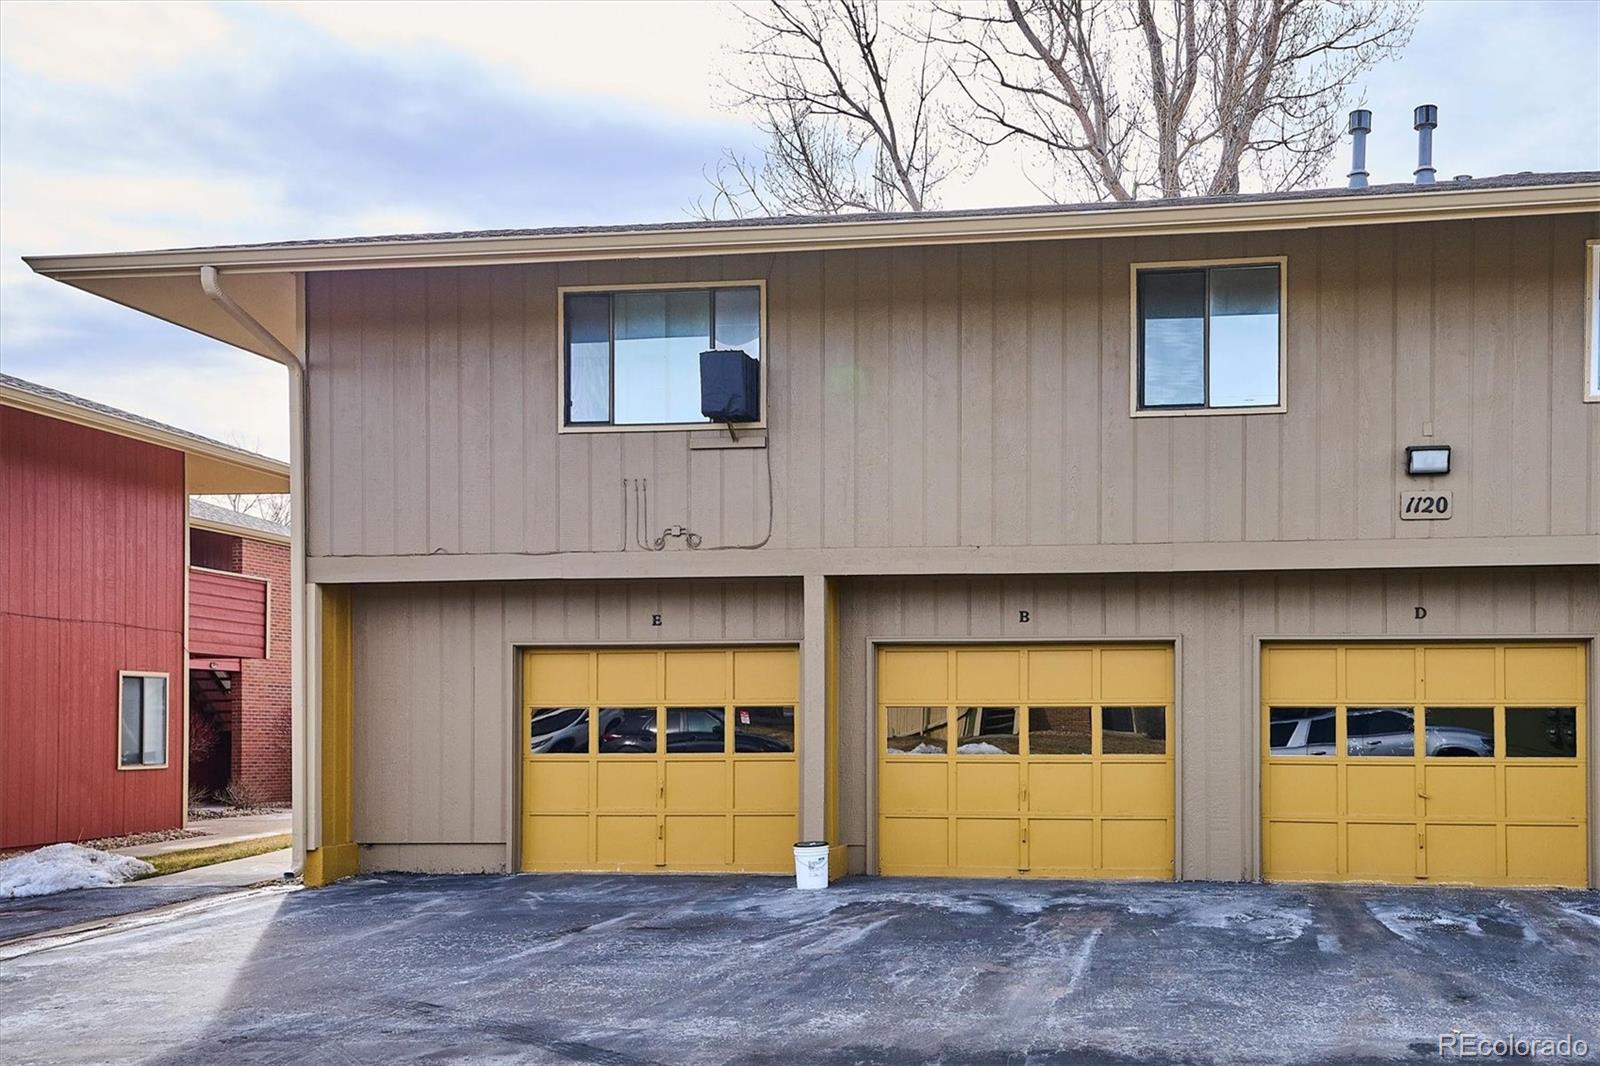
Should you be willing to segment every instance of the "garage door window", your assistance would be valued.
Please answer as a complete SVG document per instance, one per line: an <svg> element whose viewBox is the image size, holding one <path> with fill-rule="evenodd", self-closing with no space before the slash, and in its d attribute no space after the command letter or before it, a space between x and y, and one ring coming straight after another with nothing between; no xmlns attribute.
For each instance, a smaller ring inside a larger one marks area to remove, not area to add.
<svg viewBox="0 0 1600 1066"><path fill-rule="evenodd" d="M531 716L530 753L535 755L550 754L588 754L591 748L588 708L555 707L534 709Z"/></svg>
<svg viewBox="0 0 1600 1066"><path fill-rule="evenodd" d="M600 754L637 754L652 755L656 753L656 712L654 708L604 708L599 709L600 738L599 749Z"/></svg>
<svg viewBox="0 0 1600 1066"><path fill-rule="evenodd" d="M1106 706L1101 711L1101 752L1106 755L1145 755L1166 753L1165 708L1149 706L1130 707Z"/></svg>
<svg viewBox="0 0 1600 1066"><path fill-rule="evenodd" d="M1092 755L1092 716L1090 707L1030 707L1027 711L1029 751L1041 755Z"/></svg>
<svg viewBox="0 0 1600 1066"><path fill-rule="evenodd" d="M666 712L667 725L664 750L669 753L722 753L725 748L725 711L719 707L670 708Z"/></svg>
<svg viewBox="0 0 1600 1066"><path fill-rule="evenodd" d="M1455 757L1494 758L1495 751L1493 707L1428 707L1423 710L1425 747L1425 755L1432 757Z"/></svg>
<svg viewBox="0 0 1600 1066"><path fill-rule="evenodd" d="M1507 707L1505 713L1506 755L1511 758L1552 758L1575 759L1577 755L1577 712L1575 707Z"/></svg>
<svg viewBox="0 0 1600 1066"><path fill-rule="evenodd" d="M795 748L795 711L793 707L775 706L737 707L734 728L734 754L744 754L793 752Z"/></svg>
<svg viewBox="0 0 1600 1066"><path fill-rule="evenodd" d="M1017 707L961 707L957 709L958 756L1016 755L1020 750L1019 729L1020 716Z"/></svg>
<svg viewBox="0 0 1600 1066"><path fill-rule="evenodd" d="M1269 750L1273 757L1331 756L1335 752L1336 740L1335 708L1331 707L1272 707L1269 712Z"/></svg>
<svg viewBox="0 0 1600 1066"><path fill-rule="evenodd" d="M926 706L892 706L887 708L886 751L890 755L922 756L947 754L946 708Z"/></svg>
<svg viewBox="0 0 1600 1066"><path fill-rule="evenodd" d="M1345 712L1349 754L1356 756L1411 756L1415 753L1414 713L1411 709L1390 707L1351 707Z"/></svg>

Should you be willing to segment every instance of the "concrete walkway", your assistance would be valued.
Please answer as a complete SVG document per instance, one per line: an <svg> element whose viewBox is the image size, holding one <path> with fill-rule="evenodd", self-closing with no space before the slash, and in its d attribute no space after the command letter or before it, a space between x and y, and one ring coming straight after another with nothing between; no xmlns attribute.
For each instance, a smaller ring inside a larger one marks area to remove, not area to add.
<svg viewBox="0 0 1600 1066"><path fill-rule="evenodd" d="M192 821L185 828L205 835L128 847L109 849L115 853L140 857L214 846L291 832L291 815L289 810L270 814L236 816Z"/></svg>
<svg viewBox="0 0 1600 1066"><path fill-rule="evenodd" d="M224 888L240 888L271 881L282 880L291 867L292 849L284 849L146 879L136 883L148 886L197 886Z"/></svg>
<svg viewBox="0 0 1600 1066"><path fill-rule="evenodd" d="M0 947L27 939L110 922L120 918L199 899L221 896L264 883L282 883L292 861L290 848L110 887L73 890L48 896L0 901Z"/></svg>

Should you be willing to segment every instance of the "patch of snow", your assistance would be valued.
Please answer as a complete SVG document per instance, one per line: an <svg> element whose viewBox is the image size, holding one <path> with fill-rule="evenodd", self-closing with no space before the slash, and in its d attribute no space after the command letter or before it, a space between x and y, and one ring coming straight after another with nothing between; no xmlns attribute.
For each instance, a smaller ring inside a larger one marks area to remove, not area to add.
<svg viewBox="0 0 1600 1066"><path fill-rule="evenodd" d="M987 742L976 741L958 745L957 754L982 755L1005 755L1010 753L997 746ZM946 748L941 744L931 744L924 741L912 749L905 751L894 751L893 754L922 755L946 755Z"/></svg>
<svg viewBox="0 0 1600 1066"><path fill-rule="evenodd" d="M1600 914L1590 910L1582 903L1567 903L1563 902L1556 904L1560 910L1570 916L1600 928Z"/></svg>
<svg viewBox="0 0 1600 1066"><path fill-rule="evenodd" d="M1242 934L1276 942L1297 941L1314 923L1307 906L1271 906L1230 893L1217 895L1179 894L1153 892L1147 897L1122 901L1121 905L1128 914L1164 919L1180 925Z"/></svg>
<svg viewBox="0 0 1600 1066"><path fill-rule="evenodd" d="M1483 930L1476 916L1437 909L1426 909L1394 904L1378 900L1366 902L1367 911L1394 935L1409 942L1415 942L1419 933L1428 929L1463 932L1474 937L1483 937Z"/></svg>
<svg viewBox="0 0 1600 1066"><path fill-rule="evenodd" d="M1183 924L1231 932L1236 931L1273 941L1293 941L1299 939L1311 924L1311 915L1304 911L1267 907L1239 909L1231 906L1206 907L1201 906L1183 917Z"/></svg>
<svg viewBox="0 0 1600 1066"><path fill-rule="evenodd" d="M108 852L69 843L48 846L0 862L0 899L42 896L75 889L114 886L139 876L155 872L152 865L138 858Z"/></svg>

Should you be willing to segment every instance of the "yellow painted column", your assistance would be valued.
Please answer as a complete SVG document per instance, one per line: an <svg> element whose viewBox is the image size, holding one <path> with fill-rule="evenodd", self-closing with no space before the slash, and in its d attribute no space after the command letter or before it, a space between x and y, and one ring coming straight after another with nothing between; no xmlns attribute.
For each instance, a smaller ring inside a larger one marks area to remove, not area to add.
<svg viewBox="0 0 1600 1066"><path fill-rule="evenodd" d="M830 842L829 871L831 878L839 878L849 873L848 849L842 839L839 827L839 647L838 590L837 580L825 579L824 605L825 657L825 707L827 756L825 790L825 811L826 839Z"/></svg>
<svg viewBox="0 0 1600 1066"><path fill-rule="evenodd" d="M313 786L319 790L321 805L320 846L306 853L302 879L307 886L320 886L358 873L359 858L353 832L353 628L352 598L349 588L330 586L322 588L320 629L321 725L320 735L321 775Z"/></svg>

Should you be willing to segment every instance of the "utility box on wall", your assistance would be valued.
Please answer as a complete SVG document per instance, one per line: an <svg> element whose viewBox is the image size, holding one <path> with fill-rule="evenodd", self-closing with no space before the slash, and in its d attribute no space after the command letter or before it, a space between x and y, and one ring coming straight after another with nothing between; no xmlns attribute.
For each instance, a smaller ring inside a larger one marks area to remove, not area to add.
<svg viewBox="0 0 1600 1066"><path fill-rule="evenodd" d="M724 423L744 423L760 421L760 363L740 349L702 351L700 358L700 373L702 400L702 414L713 421Z"/></svg>

